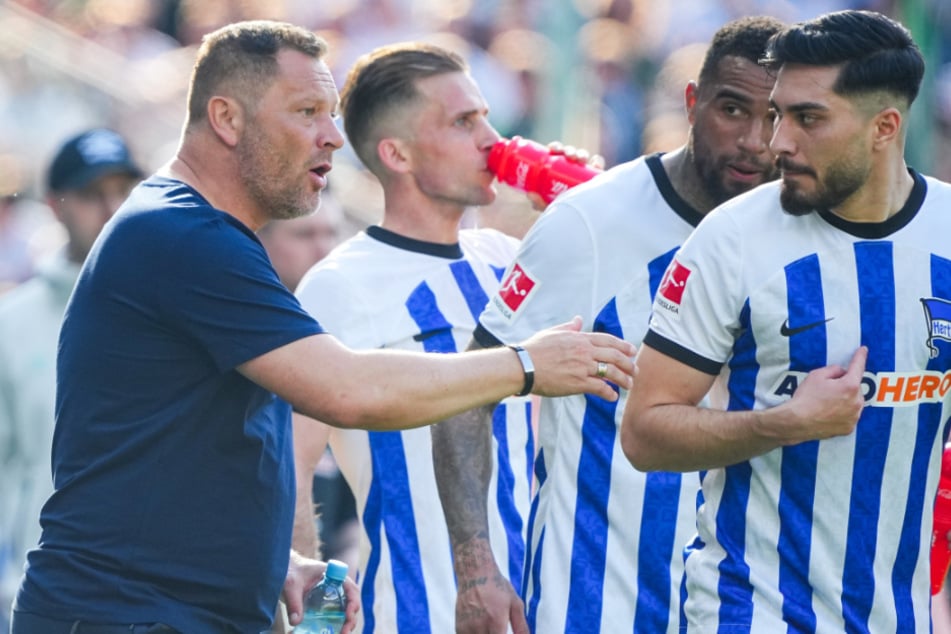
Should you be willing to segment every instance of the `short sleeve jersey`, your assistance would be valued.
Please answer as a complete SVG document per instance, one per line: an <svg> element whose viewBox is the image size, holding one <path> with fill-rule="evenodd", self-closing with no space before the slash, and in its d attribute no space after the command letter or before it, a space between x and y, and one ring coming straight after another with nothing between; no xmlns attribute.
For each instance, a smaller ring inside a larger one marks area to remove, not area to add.
<svg viewBox="0 0 951 634"><path fill-rule="evenodd" d="M514 254L518 241L491 229L461 230L458 244L439 244L414 240L373 225L336 248L303 278L297 292L301 302L331 333L353 349L396 349L446 353L465 349L480 314ZM433 470L431 430L427 427L400 431L331 430L329 447L354 494L362 527L358 571L362 600L360 632L434 634L455 631L456 586L449 538ZM530 466L534 448L529 397L505 399L495 410L493 425L494 456L488 504L490 537L498 566L517 587L521 581L525 547L525 530L530 500Z"/></svg>
<svg viewBox="0 0 951 634"><path fill-rule="evenodd" d="M289 406L236 371L236 366L285 344L323 331L279 281L257 236L230 215L215 209L194 190L175 180L154 176L140 185L102 232L86 262L68 306L60 338L56 416L52 458L55 491L42 511L42 544L29 554L27 572L16 602L19 610L95 622L164 622L183 632L258 632L269 626L287 570L294 502L294 481Z"/></svg>
<svg viewBox="0 0 951 634"><path fill-rule="evenodd" d="M698 537L688 550L686 577L688 632L929 632L929 553L934 501L951 398L951 186L912 172L916 185L904 207L883 223L851 223L823 209L798 218L782 212L778 184L765 185L714 210L685 244L665 274L645 344L717 378L714 401L731 410L760 410L787 402L809 371L832 364L845 367L860 344L870 348L863 383L866 406L852 434L779 448L738 464L705 472L702 482L702 505L698 512Z"/></svg>
<svg viewBox="0 0 951 634"><path fill-rule="evenodd" d="M523 590L529 624L534 632L674 633L678 630L683 547L695 532L696 496L699 484L696 474L642 473L633 469L620 448L618 430L627 392L615 403L584 395L544 399L540 409L539 452L535 462L537 485L529 527L530 544ZM650 155L612 169L559 197L528 232L499 289L482 315L475 335L486 346L520 341L545 328L581 315L585 331L607 332L638 345L647 329L652 300L668 262L702 216L676 194L657 155Z"/></svg>

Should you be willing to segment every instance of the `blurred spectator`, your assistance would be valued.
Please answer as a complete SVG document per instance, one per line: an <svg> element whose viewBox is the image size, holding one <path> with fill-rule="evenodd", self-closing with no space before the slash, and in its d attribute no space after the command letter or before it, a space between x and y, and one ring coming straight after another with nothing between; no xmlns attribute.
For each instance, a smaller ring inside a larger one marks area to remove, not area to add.
<svg viewBox="0 0 951 634"><path fill-rule="evenodd" d="M16 203L16 199L13 192L8 193L0 192L0 294L27 280L33 274L33 265L29 247L28 237L22 226Z"/></svg>
<svg viewBox="0 0 951 634"><path fill-rule="evenodd" d="M271 221L259 230L257 235L267 251L273 266L286 287L293 292L305 273L341 241L345 230L343 210L340 205L329 193L324 192L319 210L313 214L292 219Z"/></svg>
<svg viewBox="0 0 951 634"><path fill-rule="evenodd" d="M0 616L0 625L9 615L9 608L19 583L26 551L36 545L40 532L38 521L41 506L52 492L50 456L54 419L55 371L58 334L66 304L82 263L99 232L143 175L122 138L111 130L93 129L65 141L48 170L48 203L68 237L64 248L41 265L35 277L0 297Z"/></svg>

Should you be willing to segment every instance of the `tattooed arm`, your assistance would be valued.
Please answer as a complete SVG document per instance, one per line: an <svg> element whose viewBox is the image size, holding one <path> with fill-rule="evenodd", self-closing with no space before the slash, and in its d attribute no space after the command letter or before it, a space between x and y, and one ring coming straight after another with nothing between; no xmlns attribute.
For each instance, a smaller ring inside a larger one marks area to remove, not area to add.
<svg viewBox="0 0 951 634"><path fill-rule="evenodd" d="M458 591L456 606L456 630L458 634L505 633L510 622L514 634L528 634L522 602L504 574L499 570L489 543L487 502L492 463L492 412L497 404L490 404L455 416L432 427L433 460L437 485L452 544ZM474 339L469 345L470 350L482 348Z"/></svg>

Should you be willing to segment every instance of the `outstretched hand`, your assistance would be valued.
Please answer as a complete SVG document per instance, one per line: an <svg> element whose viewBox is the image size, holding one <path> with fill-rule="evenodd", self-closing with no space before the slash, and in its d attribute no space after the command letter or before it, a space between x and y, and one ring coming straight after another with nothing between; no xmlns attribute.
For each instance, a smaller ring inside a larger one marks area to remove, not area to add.
<svg viewBox="0 0 951 634"><path fill-rule="evenodd" d="M522 344L529 353L535 366L535 382L533 392L545 396L561 396L579 393L590 393L612 401L617 400L618 394L610 383L629 390L636 370L633 360L636 350L634 345L606 333L580 332L582 324L580 317L575 317L572 321L541 331Z"/></svg>

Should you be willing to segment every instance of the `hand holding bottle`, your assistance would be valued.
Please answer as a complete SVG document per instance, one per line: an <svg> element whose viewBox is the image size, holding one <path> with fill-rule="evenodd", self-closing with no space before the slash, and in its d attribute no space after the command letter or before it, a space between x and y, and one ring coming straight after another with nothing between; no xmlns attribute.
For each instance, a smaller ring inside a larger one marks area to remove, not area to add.
<svg viewBox="0 0 951 634"><path fill-rule="evenodd" d="M602 170L589 162L586 153L558 144L544 145L516 136L511 139L504 139L497 142L490 152L487 163L489 170L496 174L499 181L532 194L539 196L545 206L562 192L599 174Z"/></svg>
<svg viewBox="0 0 951 634"><path fill-rule="evenodd" d="M283 598L286 604L289 624L296 627L294 631L298 634L309 632L302 622L305 616L305 599L325 576L326 571L331 568L330 562L326 563L304 557L292 550L287 578L284 585ZM330 630L333 634L347 634L354 631L357 625L356 616L360 609L360 598L358 586L352 579L346 576L346 564L336 561L337 569L342 565L344 578L342 585L344 597L344 623L342 628ZM340 573L331 571L332 576L340 577Z"/></svg>

